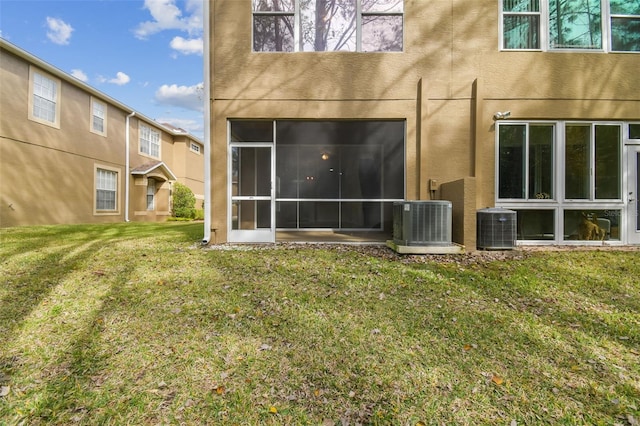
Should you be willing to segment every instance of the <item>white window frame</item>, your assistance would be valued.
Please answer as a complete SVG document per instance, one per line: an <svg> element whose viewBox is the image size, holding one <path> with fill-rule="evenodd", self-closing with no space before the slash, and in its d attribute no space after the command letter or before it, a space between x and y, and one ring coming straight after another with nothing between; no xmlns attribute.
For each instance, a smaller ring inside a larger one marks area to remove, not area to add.
<svg viewBox="0 0 640 426"><path fill-rule="evenodd" d="M194 152L195 154L199 155L201 154L201 150L200 145L194 142L190 142L190 151Z"/></svg>
<svg viewBox="0 0 640 426"><path fill-rule="evenodd" d="M313 51L303 50L303 42L301 34L301 17L300 0L292 0L294 3L294 11L257 11L253 10L253 0L252 3L252 20L251 24L252 34L252 53L289 53L286 51L259 51L253 50L254 30L254 17L259 16L289 16L294 18L294 40L293 44L294 48L293 52L307 52L312 53ZM355 52L363 52L362 47L362 25L363 17L370 16L402 16L402 50L398 51L370 51L373 53L403 53L405 46L405 9L404 0L400 0L402 5L402 12L366 11L362 11L362 0L354 0L356 3L356 47ZM314 53L321 53L319 50Z"/></svg>
<svg viewBox="0 0 640 426"><path fill-rule="evenodd" d="M91 97L91 104L90 127L90 132L103 136L107 137L107 104L97 99L98 98ZM96 128L95 123L96 118L102 120L102 130Z"/></svg>
<svg viewBox="0 0 640 426"><path fill-rule="evenodd" d="M146 199L147 211L151 211L155 210L155 202L156 186L156 182L154 179L148 178L147 181Z"/></svg>
<svg viewBox="0 0 640 426"><path fill-rule="evenodd" d="M139 137L139 153L143 155L151 157L157 159L161 158L161 133L157 130L151 127L144 124L140 124Z"/></svg>
<svg viewBox="0 0 640 426"><path fill-rule="evenodd" d="M612 15L610 12L610 0L599 0L601 5L601 26L602 48L554 48L550 47L549 31L550 23L550 15L549 0L540 0L540 12L539 28L540 48L534 49L511 49L505 48L504 31L504 19L505 15L513 15L519 13L509 12L504 12L504 0L499 0L498 3L499 22L498 26L499 36L499 50L508 52L517 51L569 52L586 53L590 52L603 53L623 53L636 54L640 52L636 51L624 51L612 50L612 39L611 21L612 17L623 18L638 18L640 15Z"/></svg>
<svg viewBox="0 0 640 426"><path fill-rule="evenodd" d="M118 202L120 181L120 169L102 165L95 165L94 170L94 199L93 203L95 215L115 215L119 214L119 207L120 203ZM98 191L114 191L114 204L113 208L99 209L98 206L99 199L98 195ZM112 186L107 187L107 182L102 181L99 176L99 172L104 172L115 178L115 188Z"/></svg>
<svg viewBox="0 0 640 426"><path fill-rule="evenodd" d="M43 124L60 129L60 110L61 88L61 80L50 75L30 65L29 72L29 89L28 112L28 119ZM42 101L53 105L53 111L48 111L53 113L53 117L50 118L42 116L39 112L39 105ZM54 87L48 93L44 93L39 84L40 79Z"/></svg>
<svg viewBox="0 0 640 426"><path fill-rule="evenodd" d="M553 211L554 217L554 232L555 238L551 240L519 240L520 244L535 245L564 244L571 245L601 245L602 241L575 240L565 239L564 218L565 211L582 210L603 210L620 211L623 215L626 207L624 197L620 199L596 199L594 195L593 178L589 189L592 196L588 199L565 199L565 167L566 125L582 124L591 126L593 134L596 125L613 125L620 126L621 132L628 130L628 125L633 123L624 123L617 121L604 121L550 120L512 121L506 120L496 123L495 140L495 177L494 182L495 206L515 210L546 210ZM498 199L499 189L499 132L498 127L502 125L521 125L523 124L555 124L555 137L554 156L555 160L554 181L554 199ZM626 183L624 175L626 160L624 146L628 133L621 135L620 171L621 175L621 196L623 196ZM608 240L607 244L624 244L626 228L621 225L619 240ZM593 167L594 161L593 154L595 135L590 135L591 152L590 167Z"/></svg>

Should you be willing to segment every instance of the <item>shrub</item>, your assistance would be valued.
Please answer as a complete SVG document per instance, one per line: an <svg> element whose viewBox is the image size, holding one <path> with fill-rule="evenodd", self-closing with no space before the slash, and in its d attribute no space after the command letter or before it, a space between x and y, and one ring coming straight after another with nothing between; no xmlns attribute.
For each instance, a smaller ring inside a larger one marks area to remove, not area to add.
<svg viewBox="0 0 640 426"><path fill-rule="evenodd" d="M184 185L178 182L176 182L173 189L173 216L177 217L194 219L196 213L195 204L195 197L191 189Z"/></svg>

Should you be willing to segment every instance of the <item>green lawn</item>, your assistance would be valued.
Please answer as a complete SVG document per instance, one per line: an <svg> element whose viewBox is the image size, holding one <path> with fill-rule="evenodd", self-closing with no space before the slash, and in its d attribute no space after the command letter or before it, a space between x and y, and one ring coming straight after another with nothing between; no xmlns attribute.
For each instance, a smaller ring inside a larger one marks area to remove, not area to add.
<svg viewBox="0 0 640 426"><path fill-rule="evenodd" d="M400 257L385 249L284 245L203 249L199 246L202 224L172 223L36 227L0 229L0 424L123 424L142 425L175 424L301 425L384 424L410 425L429 424L639 424L640 416L640 251L529 251L497 261L477 261L478 256L460 255L437 258Z"/></svg>

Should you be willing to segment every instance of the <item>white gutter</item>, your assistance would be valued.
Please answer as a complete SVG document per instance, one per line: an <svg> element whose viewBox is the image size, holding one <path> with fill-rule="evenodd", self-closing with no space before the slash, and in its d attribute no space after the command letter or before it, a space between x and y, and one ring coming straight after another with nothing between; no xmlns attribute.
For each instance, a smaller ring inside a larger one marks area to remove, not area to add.
<svg viewBox="0 0 640 426"><path fill-rule="evenodd" d="M125 207L124 216L125 222L129 222L129 203L130 181L130 119L137 113L133 110L126 118L125 152L125 174L124 178L125 182Z"/></svg>
<svg viewBox="0 0 640 426"><path fill-rule="evenodd" d="M211 119L210 66L210 58L211 54L210 49L210 4L209 0L203 0L203 15L204 33L203 40L204 76L203 80L204 110L204 234L202 244L208 244L211 239L211 148L210 141L211 131L210 127Z"/></svg>

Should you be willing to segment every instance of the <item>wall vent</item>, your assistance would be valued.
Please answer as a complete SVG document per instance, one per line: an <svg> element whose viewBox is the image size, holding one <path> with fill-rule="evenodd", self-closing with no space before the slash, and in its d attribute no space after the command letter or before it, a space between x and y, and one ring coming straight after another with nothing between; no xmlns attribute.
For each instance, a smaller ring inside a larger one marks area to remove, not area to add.
<svg viewBox="0 0 640 426"><path fill-rule="evenodd" d="M402 202L395 202L393 208L393 236L395 244L405 246L448 246L452 244L451 240L452 218L452 204L448 201L406 201Z"/></svg>
<svg viewBox="0 0 640 426"><path fill-rule="evenodd" d="M500 250L509 249L514 249L516 244L517 214L515 211L499 208L489 208L477 210L477 236L476 245L478 249Z"/></svg>

